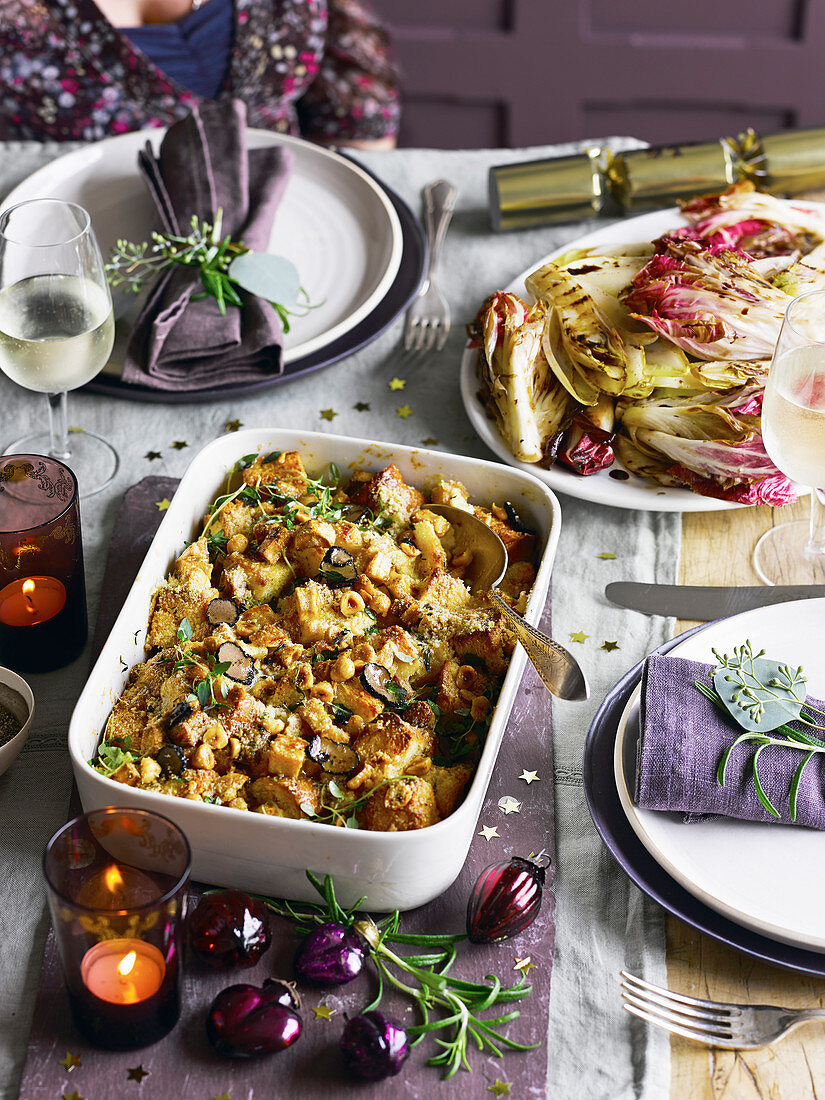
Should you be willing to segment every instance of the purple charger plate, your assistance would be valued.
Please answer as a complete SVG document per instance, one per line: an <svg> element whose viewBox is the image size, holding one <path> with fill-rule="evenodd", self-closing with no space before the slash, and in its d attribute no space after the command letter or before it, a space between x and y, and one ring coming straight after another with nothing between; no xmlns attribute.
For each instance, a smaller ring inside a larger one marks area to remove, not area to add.
<svg viewBox="0 0 825 1100"><path fill-rule="evenodd" d="M426 240L422 226L409 207L397 194L363 166L359 164L385 192L399 217L403 242L401 263L395 279L383 299L367 317L337 339L317 350L286 365L282 373L254 381L227 386L212 386L190 391L168 391L127 383L120 378L100 375L84 386L84 390L119 398L165 404L189 404L255 394L331 365L363 348L383 333L411 302L422 282L427 258Z"/></svg>
<svg viewBox="0 0 825 1100"><path fill-rule="evenodd" d="M640 681L643 661L628 671L610 690L596 713L587 735L583 763L583 779L588 808L594 823L608 849L631 880L644 892L668 911L689 925L736 950L769 964L818 977L825 976L825 954L775 941L739 925L707 906L678 884L655 860L643 845L629 823L619 798L614 776L614 749L619 723L629 698ZM704 625L692 629L658 648L655 653L666 653L686 638L704 629Z"/></svg>

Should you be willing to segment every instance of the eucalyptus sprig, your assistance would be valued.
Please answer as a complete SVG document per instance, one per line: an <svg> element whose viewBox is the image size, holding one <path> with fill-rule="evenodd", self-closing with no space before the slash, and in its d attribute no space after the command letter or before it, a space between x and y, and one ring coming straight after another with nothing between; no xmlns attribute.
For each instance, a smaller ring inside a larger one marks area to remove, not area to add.
<svg viewBox="0 0 825 1100"><path fill-rule="evenodd" d="M376 922L372 917L359 913L362 898L350 909L343 909L337 900L332 879L328 874L322 882L308 870L307 877L326 904L296 907L290 903L265 897L260 899L274 912L292 920L304 931L330 921L355 929L365 941L378 976L378 992L364 1011L374 1010L381 1003L386 983L411 998L418 1007L422 1022L407 1029L414 1046L427 1035L446 1029L446 1038L434 1038L441 1050L428 1060L428 1064L442 1068L445 1078L450 1078L461 1068L471 1070L468 1055L472 1044L481 1052L501 1057L504 1048L521 1051L534 1050L537 1044L521 1044L502 1034L501 1029L521 1015L515 1008L493 1017L480 1015L495 1006L511 1004L526 997L532 989L522 974L518 982L506 988L494 975L488 975L485 983L468 982L448 974L457 957L456 944L467 938L462 934L409 934L400 932L400 913L396 911ZM416 953L401 955L390 949L389 944L413 946L423 949Z"/></svg>
<svg viewBox="0 0 825 1100"><path fill-rule="evenodd" d="M227 304L238 308L243 304L238 287L269 302L280 316L285 334L290 330L289 316L302 314L312 308L301 285L297 269L289 260L272 254L254 252L241 242L233 241L230 235L222 235L223 209L218 207L212 224L193 215L188 236L156 231L151 233L151 242L134 243L123 239L118 240L105 267L110 285L137 294L160 274L175 265L198 269L205 294L215 298L221 314L225 314Z"/></svg>
<svg viewBox="0 0 825 1100"><path fill-rule="evenodd" d="M757 797L768 812L778 819L781 815L764 789L759 773L759 757L769 747L799 752L803 755L792 776L788 794L788 809L791 822L796 820L798 792L804 771L812 757L825 752L825 740L787 724L786 719L790 717L812 729L823 731L825 727L816 722L811 711L823 716L823 712L809 705L805 711L806 694L803 686L806 682L802 667L793 668L786 663L766 659L764 649L755 654L749 640L734 649L732 656L712 650L719 664L712 672L713 688L701 681L694 681L694 686L741 727L742 731L722 755L717 766L717 779L720 785L725 786L727 768L733 751L739 746L751 744L756 748L750 762L751 777Z"/></svg>

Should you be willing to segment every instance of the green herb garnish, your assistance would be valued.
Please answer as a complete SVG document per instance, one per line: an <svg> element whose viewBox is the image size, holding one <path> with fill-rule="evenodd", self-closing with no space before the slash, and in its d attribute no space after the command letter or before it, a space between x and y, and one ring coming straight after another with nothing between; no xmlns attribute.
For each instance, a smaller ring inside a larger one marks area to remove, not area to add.
<svg viewBox="0 0 825 1100"><path fill-rule="evenodd" d="M294 265L284 257L254 252L228 235L222 236L222 210L219 206L212 225L192 215L188 237L156 231L151 234L151 244L144 242L137 244L119 238L105 267L110 285L137 293L164 271L176 265L197 269L205 292L203 297L210 296L216 300L221 314L225 314L227 305L239 307L244 304L238 290L244 290L271 303L281 320L285 334L290 330L289 316L303 315L311 308ZM293 308L302 299L300 310Z"/></svg>
<svg viewBox="0 0 825 1100"><path fill-rule="evenodd" d="M375 998L363 1011L375 1010L382 1000L385 985L391 986L411 999L417 1005L422 1022L406 1029L414 1046L431 1033L441 1050L428 1060L428 1064L442 1068L447 1079L463 1068L470 1071L469 1054L474 1045L482 1054L502 1057L504 1048L521 1051L534 1050L538 1044L521 1044L504 1035L501 1029L521 1015L515 1008L492 1017L481 1015L488 1010L522 1000L533 988L523 976L513 986L505 986L492 974L485 983L467 982L448 973L457 957L456 944L466 939L466 935L440 935L408 934L401 932L401 918L398 910L378 921L358 911L363 898L350 909L343 909L336 899L332 878L328 875L322 882L308 870L307 877L326 904L297 907L291 903L264 897L260 899L274 912L292 920L306 931L330 921L355 929L366 942L378 976L378 989ZM390 949L389 944L420 947L419 953L402 955ZM445 1038L435 1037L435 1032L446 1032Z"/></svg>
<svg viewBox="0 0 825 1100"><path fill-rule="evenodd" d="M818 725L809 710L822 716L824 712L810 706L804 711L806 680L801 666L795 669L785 663L765 659L763 650L755 654L749 640L741 646L734 649L733 656L712 651L720 665L712 672L713 688L701 681L694 681L694 686L720 709L730 716L743 731L724 752L717 766L717 779L720 785L725 786L727 767L732 753L738 746L751 744L756 748L750 763L750 773L756 794L764 808L775 818L782 816L764 789L758 769L759 757L765 749L789 749L804 754L794 772L788 792L788 809L791 822L796 820L798 791L805 768L814 755L825 752L825 740L785 724L789 717L815 730L825 730L825 726Z"/></svg>

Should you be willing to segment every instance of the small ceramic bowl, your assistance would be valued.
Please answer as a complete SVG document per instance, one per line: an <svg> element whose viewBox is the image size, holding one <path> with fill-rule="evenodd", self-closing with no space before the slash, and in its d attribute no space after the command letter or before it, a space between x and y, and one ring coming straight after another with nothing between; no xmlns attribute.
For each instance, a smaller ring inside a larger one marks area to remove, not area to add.
<svg viewBox="0 0 825 1100"><path fill-rule="evenodd" d="M11 765L24 746L31 728L34 712L34 695L28 683L21 677L7 668L0 666L0 704L13 714L22 724L18 733L0 745L0 774L4 773Z"/></svg>

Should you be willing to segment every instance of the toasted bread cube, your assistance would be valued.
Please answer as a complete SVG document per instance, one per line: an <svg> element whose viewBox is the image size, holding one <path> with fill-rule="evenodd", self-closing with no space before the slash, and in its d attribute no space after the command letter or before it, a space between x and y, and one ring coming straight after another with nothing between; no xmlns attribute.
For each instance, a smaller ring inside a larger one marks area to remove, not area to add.
<svg viewBox="0 0 825 1100"><path fill-rule="evenodd" d="M416 777L398 778L386 786L376 790L366 802L362 814L362 825L369 829L389 832L406 831L423 828L438 822L440 818L433 787L424 780Z"/></svg>
<svg viewBox="0 0 825 1100"><path fill-rule="evenodd" d="M251 783L248 788L249 796L259 804L262 812L295 819L300 818L306 814L303 807L307 807L312 813L316 813L320 807L319 794L315 785L310 780L296 778L264 776Z"/></svg>
<svg viewBox="0 0 825 1100"><path fill-rule="evenodd" d="M393 463L388 467L372 476L367 482L359 485L355 484L350 487L350 496L354 502L370 508L374 513L384 512L399 522L407 523L414 512L420 508L424 501L423 493L406 484L400 471Z"/></svg>
<svg viewBox="0 0 825 1100"><path fill-rule="evenodd" d="M296 778L300 773L306 758L306 742L299 738L289 735L281 735L274 738L270 742L267 755L266 770L271 775L282 775L291 778Z"/></svg>

